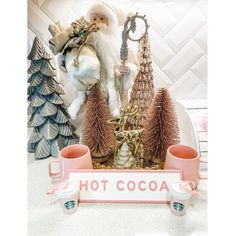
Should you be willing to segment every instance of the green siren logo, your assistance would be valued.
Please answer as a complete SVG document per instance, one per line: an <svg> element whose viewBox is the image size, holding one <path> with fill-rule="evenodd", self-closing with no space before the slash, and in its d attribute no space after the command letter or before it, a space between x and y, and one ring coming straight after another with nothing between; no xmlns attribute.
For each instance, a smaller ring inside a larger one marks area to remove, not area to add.
<svg viewBox="0 0 236 236"><path fill-rule="evenodd" d="M184 207L184 205L178 202L173 202L173 207L176 211L180 212L178 211L183 211Z"/></svg>
<svg viewBox="0 0 236 236"><path fill-rule="evenodd" d="M64 204L65 208L69 210L74 208L75 206L75 201L71 200L73 201L69 201Z"/></svg>

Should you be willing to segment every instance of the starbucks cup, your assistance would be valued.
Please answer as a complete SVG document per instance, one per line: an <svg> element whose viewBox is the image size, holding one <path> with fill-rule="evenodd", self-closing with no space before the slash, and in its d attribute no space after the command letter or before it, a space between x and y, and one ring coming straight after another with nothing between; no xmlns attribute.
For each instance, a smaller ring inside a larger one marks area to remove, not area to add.
<svg viewBox="0 0 236 236"><path fill-rule="evenodd" d="M78 184L72 182L68 182L68 184L65 188L57 190L55 193L59 201L59 203L62 208L64 212L64 213L69 215L74 213L77 209L78 205L78 199L79 191Z"/></svg>
<svg viewBox="0 0 236 236"><path fill-rule="evenodd" d="M189 201L192 195L192 190L190 186L187 182L182 181L178 181L173 183L172 182L170 189L170 206L171 212L175 215L181 216L185 214L188 207Z"/></svg>

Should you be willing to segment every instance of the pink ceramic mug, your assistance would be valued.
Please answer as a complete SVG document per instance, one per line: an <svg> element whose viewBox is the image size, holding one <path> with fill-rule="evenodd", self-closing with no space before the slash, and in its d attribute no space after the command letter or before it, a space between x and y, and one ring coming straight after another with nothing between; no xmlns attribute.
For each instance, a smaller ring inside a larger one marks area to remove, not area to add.
<svg viewBox="0 0 236 236"><path fill-rule="evenodd" d="M188 180L193 181L196 185L197 186L199 182L199 179L207 179L207 176L202 176L204 175L199 172L200 166L200 162L205 163L209 163L205 160L201 160L198 152L193 148L189 146L178 144L170 146L167 150L166 158L165 162L164 169L179 169L183 171L183 180Z"/></svg>
<svg viewBox="0 0 236 236"><path fill-rule="evenodd" d="M81 144L73 144L75 145L70 145L62 149L59 153L57 160L54 160L49 163L49 176L52 178L60 178L60 180L68 179L69 178L69 174L71 169L93 169L91 157L89 148L85 145ZM56 173L52 173L52 164L57 162L60 166L60 171Z"/></svg>

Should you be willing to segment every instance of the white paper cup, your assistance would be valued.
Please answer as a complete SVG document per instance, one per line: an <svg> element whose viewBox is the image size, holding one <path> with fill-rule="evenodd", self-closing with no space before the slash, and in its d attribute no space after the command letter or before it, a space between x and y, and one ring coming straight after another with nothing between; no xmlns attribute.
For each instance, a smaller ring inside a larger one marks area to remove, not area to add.
<svg viewBox="0 0 236 236"><path fill-rule="evenodd" d="M64 212L64 213L69 215L74 213L77 210L79 197L79 188L77 183L68 182L68 186L64 189L57 190L55 193Z"/></svg>
<svg viewBox="0 0 236 236"><path fill-rule="evenodd" d="M191 197L192 196L191 193L185 191L181 189L181 185L190 190L191 190L191 188L189 184L183 181L178 181L173 183L172 182L170 189L170 206L171 212L175 215L181 216L185 214Z"/></svg>

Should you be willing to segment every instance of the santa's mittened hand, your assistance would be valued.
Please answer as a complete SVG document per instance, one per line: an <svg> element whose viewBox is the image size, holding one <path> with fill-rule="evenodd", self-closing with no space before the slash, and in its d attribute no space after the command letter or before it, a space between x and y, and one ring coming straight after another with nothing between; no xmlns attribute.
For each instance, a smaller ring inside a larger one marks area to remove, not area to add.
<svg viewBox="0 0 236 236"><path fill-rule="evenodd" d="M66 70L65 64L61 64L59 67L62 72L67 73L67 68Z"/></svg>
<svg viewBox="0 0 236 236"><path fill-rule="evenodd" d="M59 54L57 58L57 62L61 71L64 71L62 72L67 73L67 71L65 63L65 56L61 54Z"/></svg>
<svg viewBox="0 0 236 236"><path fill-rule="evenodd" d="M129 75L130 74L130 70L128 66L122 65L120 65L119 70L120 74L123 75Z"/></svg>

